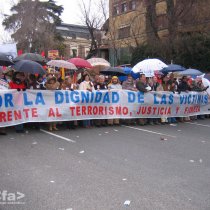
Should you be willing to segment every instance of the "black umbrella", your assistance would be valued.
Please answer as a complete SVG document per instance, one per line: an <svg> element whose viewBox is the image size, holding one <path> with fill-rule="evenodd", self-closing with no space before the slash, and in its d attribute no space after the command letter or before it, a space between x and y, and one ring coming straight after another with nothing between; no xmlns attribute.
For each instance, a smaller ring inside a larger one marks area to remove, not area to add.
<svg viewBox="0 0 210 210"><path fill-rule="evenodd" d="M17 62L12 66L16 71L21 72L33 74L42 74L40 75L46 74L46 73L43 67L38 63L33 61L27 60L22 60Z"/></svg>
<svg viewBox="0 0 210 210"><path fill-rule="evenodd" d="M47 60L40 55L35 53L25 53L15 58L14 61L15 62L22 60L29 60L34 61L42 65L45 65L47 61L45 61Z"/></svg>
<svg viewBox="0 0 210 210"><path fill-rule="evenodd" d="M127 75L123 69L124 68L114 67L108 67L104 69L99 72L105 75L119 76L123 76Z"/></svg>
<svg viewBox="0 0 210 210"><path fill-rule="evenodd" d="M0 66L9 66L14 64L7 56L6 54L2 53L0 53Z"/></svg>
<svg viewBox="0 0 210 210"><path fill-rule="evenodd" d="M175 64L169 64L171 65L167 65L169 66L164 68L160 71L165 74L166 74L170 72L172 72L183 71L187 69L183 67L183 66Z"/></svg>

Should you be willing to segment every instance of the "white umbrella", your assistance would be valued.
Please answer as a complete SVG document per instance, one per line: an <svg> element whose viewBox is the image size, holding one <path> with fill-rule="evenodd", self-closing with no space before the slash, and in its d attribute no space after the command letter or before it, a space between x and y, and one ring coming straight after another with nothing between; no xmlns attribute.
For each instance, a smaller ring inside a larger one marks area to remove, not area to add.
<svg viewBox="0 0 210 210"><path fill-rule="evenodd" d="M150 77L154 76L154 71L159 71L166 67L168 67L167 65L160 60L158 59L146 59L142 61L135 65L132 70L135 73L141 73L146 75L146 77Z"/></svg>
<svg viewBox="0 0 210 210"><path fill-rule="evenodd" d="M77 67L73 64L69 62L62 60L52 60L48 62L47 65L56 67L60 68L64 68L68 69L77 70Z"/></svg>
<svg viewBox="0 0 210 210"><path fill-rule="evenodd" d="M102 58L93 58L86 60L93 66L105 66L110 67L111 66L109 62L106 60Z"/></svg>
<svg viewBox="0 0 210 210"><path fill-rule="evenodd" d="M210 95L210 82L209 80L203 77L202 78L202 82L204 86L205 87L209 86L209 88L206 90L209 95Z"/></svg>

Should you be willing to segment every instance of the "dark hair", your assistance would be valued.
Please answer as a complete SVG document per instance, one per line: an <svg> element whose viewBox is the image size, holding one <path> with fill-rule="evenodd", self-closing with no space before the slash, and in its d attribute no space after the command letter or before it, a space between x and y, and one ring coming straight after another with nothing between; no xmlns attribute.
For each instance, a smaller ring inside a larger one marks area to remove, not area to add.
<svg viewBox="0 0 210 210"><path fill-rule="evenodd" d="M85 81L85 77L88 76L90 80L90 75L88 74L86 74L82 76L82 81Z"/></svg>
<svg viewBox="0 0 210 210"><path fill-rule="evenodd" d="M140 74L140 78L139 76L140 79L144 76L146 75L144 74Z"/></svg>
<svg viewBox="0 0 210 210"><path fill-rule="evenodd" d="M36 81L36 76L34 74L30 74L29 77L30 80L32 81Z"/></svg>
<svg viewBox="0 0 210 210"><path fill-rule="evenodd" d="M24 74L21 72L14 72L12 78L13 82L15 80L17 75L20 74Z"/></svg>

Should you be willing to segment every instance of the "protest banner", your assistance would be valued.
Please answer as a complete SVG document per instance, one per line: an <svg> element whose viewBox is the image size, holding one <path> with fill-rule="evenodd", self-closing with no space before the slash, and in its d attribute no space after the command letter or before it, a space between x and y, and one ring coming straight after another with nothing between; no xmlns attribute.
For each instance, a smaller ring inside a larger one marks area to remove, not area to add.
<svg viewBox="0 0 210 210"><path fill-rule="evenodd" d="M170 92L150 92L146 93L123 90L101 91L95 91L91 92L87 91L72 91L58 90L54 91L46 90L29 90L25 91L7 90L0 90L0 127L9 126L29 122L40 122L63 121L94 119L109 119L120 118L124 119L129 118L149 118L172 117L181 117L205 114L210 114L209 94L205 92L200 93L196 92L183 93L179 94Z"/></svg>
<svg viewBox="0 0 210 210"><path fill-rule="evenodd" d="M59 57L59 51L57 50L49 50L48 53L48 58L53 59L55 59Z"/></svg>

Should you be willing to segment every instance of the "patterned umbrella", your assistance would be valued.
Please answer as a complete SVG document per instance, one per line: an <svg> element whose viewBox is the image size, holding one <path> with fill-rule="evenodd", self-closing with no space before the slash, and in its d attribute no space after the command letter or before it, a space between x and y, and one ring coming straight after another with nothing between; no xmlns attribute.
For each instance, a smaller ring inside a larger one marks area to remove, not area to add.
<svg viewBox="0 0 210 210"><path fill-rule="evenodd" d="M81 58L72 58L67 61L71 63L72 63L78 68L84 68L91 69L92 67L92 66L88 61Z"/></svg>
<svg viewBox="0 0 210 210"><path fill-rule="evenodd" d="M35 53L25 53L15 58L14 61L15 62L22 60L29 60L34 61L42 65L45 65L47 61L45 61L47 60L40 55Z"/></svg>
<svg viewBox="0 0 210 210"><path fill-rule="evenodd" d="M38 63L33 61L27 60L22 60L17 62L11 67L14 69L19 72L21 72L33 74L42 74L40 75L46 74L46 73L43 67Z"/></svg>
<svg viewBox="0 0 210 210"><path fill-rule="evenodd" d="M111 66L109 62L106 60L102 58L93 58L86 60L93 66L105 66L110 67Z"/></svg>
<svg viewBox="0 0 210 210"><path fill-rule="evenodd" d="M61 60L52 60L48 62L47 65L56 67L60 68L64 68L73 70L77 70L77 68L74 64L67 61Z"/></svg>
<svg viewBox="0 0 210 210"><path fill-rule="evenodd" d="M0 53L0 66L9 66L13 64L14 64L7 56L6 54L2 53Z"/></svg>

